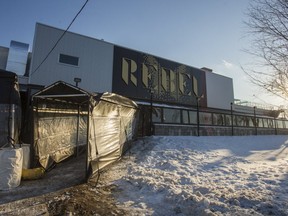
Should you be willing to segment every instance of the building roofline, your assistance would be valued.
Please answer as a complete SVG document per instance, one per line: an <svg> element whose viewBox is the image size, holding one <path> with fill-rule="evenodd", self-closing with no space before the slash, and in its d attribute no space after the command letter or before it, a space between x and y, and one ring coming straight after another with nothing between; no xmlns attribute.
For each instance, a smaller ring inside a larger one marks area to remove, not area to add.
<svg viewBox="0 0 288 216"><path fill-rule="evenodd" d="M157 58L161 58L161 59L176 63L189 67L195 69L200 70L206 73L208 72L202 69L203 68L198 68L194 66L189 65L185 63L180 62L163 57L161 57L157 55L142 51L120 45L114 43L108 42L103 39L99 39L89 36L84 35L82 34L69 31L67 31L67 33L76 35L82 37L87 38L101 42L114 46L127 49L132 51L139 52L144 54L153 56ZM60 31L64 31L66 30L56 27L52 26L38 22L36 22L36 28L38 24L49 28L55 29ZM233 78L229 77L216 73L212 73L215 74L226 77L231 79ZM209 73L211 73L210 71Z"/></svg>

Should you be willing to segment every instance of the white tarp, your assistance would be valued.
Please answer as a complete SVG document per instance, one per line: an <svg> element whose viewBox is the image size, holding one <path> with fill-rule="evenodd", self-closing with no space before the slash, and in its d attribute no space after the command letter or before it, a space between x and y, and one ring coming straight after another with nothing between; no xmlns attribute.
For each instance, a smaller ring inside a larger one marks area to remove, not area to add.
<svg viewBox="0 0 288 216"><path fill-rule="evenodd" d="M99 170L116 161L120 159L125 149L125 144L132 140L136 133L136 121L137 105L132 101L127 98L115 94L109 93L104 93L101 98L99 102L94 108L90 119L89 134L89 143L88 161L91 165L92 176L98 172Z"/></svg>
<svg viewBox="0 0 288 216"><path fill-rule="evenodd" d="M19 143L19 137L21 125L21 103L19 91L18 79L16 74L11 72L5 71L0 69L0 90L1 94L0 101L0 148L7 147L12 144Z"/></svg>
<svg viewBox="0 0 288 216"><path fill-rule="evenodd" d="M74 154L74 150L77 145L77 139L78 137L78 146L86 144L86 121L85 117L81 116L77 117L77 113L72 114L66 112L54 111L54 113L44 112L39 111L37 118L37 131L35 134L37 138L35 141L36 147L36 153L39 158L40 164L45 168L47 168L54 162L58 163L69 157ZM77 137L77 126L79 129L79 136ZM79 119L79 124L77 124L77 119Z"/></svg>
<svg viewBox="0 0 288 216"><path fill-rule="evenodd" d="M22 172L23 156L23 149L21 148L2 148L4 149L0 149L0 190L8 190L16 187L20 185Z"/></svg>
<svg viewBox="0 0 288 216"><path fill-rule="evenodd" d="M35 156L38 157L40 164L47 169L54 163L58 163L74 154L78 147L87 147L87 161L86 172L93 175L103 168L115 161L120 159L127 146L128 142L135 138L137 130L137 112L138 108L135 102L125 97L113 93L93 94L66 83L60 81L33 95L34 113L34 140Z"/></svg>
<svg viewBox="0 0 288 216"><path fill-rule="evenodd" d="M30 167L30 144L15 144L16 148L22 148L23 152L23 163L22 168L25 169L29 169Z"/></svg>

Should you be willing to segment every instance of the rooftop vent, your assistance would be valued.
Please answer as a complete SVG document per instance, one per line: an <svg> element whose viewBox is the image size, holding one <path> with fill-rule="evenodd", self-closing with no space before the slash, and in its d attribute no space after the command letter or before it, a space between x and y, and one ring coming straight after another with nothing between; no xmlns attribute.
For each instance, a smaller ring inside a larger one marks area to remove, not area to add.
<svg viewBox="0 0 288 216"><path fill-rule="evenodd" d="M205 67L202 67L201 69L207 72L213 72L213 70L209 68Z"/></svg>
<svg viewBox="0 0 288 216"><path fill-rule="evenodd" d="M27 62L28 54L29 44L27 44L15 41L12 40L10 43L10 47L7 61L6 70L9 71L16 73L17 75L21 75L23 76L25 74Z"/></svg>

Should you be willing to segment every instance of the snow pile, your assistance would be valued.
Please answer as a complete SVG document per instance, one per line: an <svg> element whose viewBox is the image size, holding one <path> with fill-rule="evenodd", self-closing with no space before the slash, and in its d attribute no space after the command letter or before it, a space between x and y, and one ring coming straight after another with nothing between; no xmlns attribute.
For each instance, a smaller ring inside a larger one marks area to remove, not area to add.
<svg viewBox="0 0 288 216"><path fill-rule="evenodd" d="M247 136L238 137L150 137L136 142L128 155L123 162L116 165L113 169L117 170L121 166L127 168L127 173L113 182L117 186L114 193L120 206L130 210L131 214L160 215L265 215L288 215L288 136Z"/></svg>

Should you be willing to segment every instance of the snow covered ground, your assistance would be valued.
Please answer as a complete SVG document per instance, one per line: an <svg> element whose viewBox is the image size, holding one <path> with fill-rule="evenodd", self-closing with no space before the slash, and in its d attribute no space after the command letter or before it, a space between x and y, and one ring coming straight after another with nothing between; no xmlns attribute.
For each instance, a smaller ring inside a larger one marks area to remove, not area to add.
<svg viewBox="0 0 288 216"><path fill-rule="evenodd" d="M130 153L119 163L112 167L111 174L115 176L112 184L116 186L113 193L116 198L118 206L125 209L132 214L143 215L288 215L288 136L260 136L208 137L159 137L155 136L142 139L134 143ZM120 174L119 170L125 169L125 173Z"/></svg>
<svg viewBox="0 0 288 216"><path fill-rule="evenodd" d="M180 216L193 215L197 216L206 215L275 215L280 216L288 214L288 136L265 136L203 137L163 137L155 136L141 139L133 143L130 151L119 161L101 173L97 186L94 187L93 182L76 186L40 196L0 205L0 215L27 215L27 211L30 215L40 215L44 212L50 215L158 215ZM0 192L0 200L13 200L22 194L22 198L30 191L40 190L46 192L54 190L60 180L62 187L69 179L83 176L84 164L85 160L73 160L59 165L42 179L35 181L21 183L19 187L12 191ZM75 175L75 169L79 175Z"/></svg>

